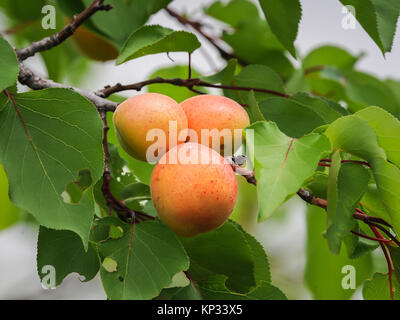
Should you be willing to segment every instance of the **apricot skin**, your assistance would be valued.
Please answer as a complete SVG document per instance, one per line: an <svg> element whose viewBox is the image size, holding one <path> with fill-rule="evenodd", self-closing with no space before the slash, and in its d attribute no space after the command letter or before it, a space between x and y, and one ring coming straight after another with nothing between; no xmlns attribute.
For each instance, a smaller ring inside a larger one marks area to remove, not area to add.
<svg viewBox="0 0 400 320"><path fill-rule="evenodd" d="M75 42L84 55L92 59L98 61L102 61L102 62L116 59L118 56L118 50L114 46L97 35L91 31L81 26L75 32L72 38Z"/></svg>
<svg viewBox="0 0 400 320"><path fill-rule="evenodd" d="M234 208L237 198L238 187L234 172L228 162L215 151L197 143L185 143L175 147L163 156L153 170L150 187L154 205L162 222L178 235L186 237L190 237L216 229L228 219ZM199 155L203 156L210 155L210 162L197 164L195 161ZM184 154L192 160L188 163L184 164L178 154ZM176 151L178 155L178 161L173 164L171 154Z"/></svg>
<svg viewBox="0 0 400 320"><path fill-rule="evenodd" d="M216 129L220 130L227 129L231 130L232 138L234 138L234 129L243 129L250 124L249 117L247 113L240 104L229 98L221 96L211 95L201 95L189 98L182 102L181 105L188 119L188 127L196 132L200 143L207 145L212 149L212 137L210 137L209 141L201 141L201 129ZM223 138L220 141L220 150L215 151L222 151L224 143ZM232 149L234 149L234 144L232 144ZM234 139L232 139L232 143L234 143Z"/></svg>
<svg viewBox="0 0 400 320"><path fill-rule="evenodd" d="M152 129L160 129L166 134L166 151L177 144L177 140L170 145L169 136L169 120L176 121L178 134L182 131L187 131L187 119L185 113L176 101L169 97L158 93L146 93L129 98L119 105L113 115L113 121L116 131L117 137L122 148L133 157L139 160L146 161L146 155L147 149L157 141L146 141L147 132Z"/></svg>

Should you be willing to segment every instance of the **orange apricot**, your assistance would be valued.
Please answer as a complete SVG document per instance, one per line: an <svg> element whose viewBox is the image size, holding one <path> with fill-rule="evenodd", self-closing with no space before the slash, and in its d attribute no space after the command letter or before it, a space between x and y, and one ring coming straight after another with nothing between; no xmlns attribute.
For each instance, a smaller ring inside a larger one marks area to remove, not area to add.
<svg viewBox="0 0 400 320"><path fill-rule="evenodd" d="M182 108L176 101L169 97L158 93L146 93L140 95L134 96L126 100L118 106L113 116L113 122L116 130L116 134L122 148L133 157L139 160L151 162L155 161L163 155L167 151L179 143L185 142L187 135L187 118Z"/></svg>
<svg viewBox="0 0 400 320"><path fill-rule="evenodd" d="M184 143L173 148L163 156L153 170L150 187L152 199L157 212L162 222L178 235L188 237L213 230L219 227L228 219L234 208L237 198L238 186L234 172L228 162L217 152L205 146L195 143Z"/></svg>

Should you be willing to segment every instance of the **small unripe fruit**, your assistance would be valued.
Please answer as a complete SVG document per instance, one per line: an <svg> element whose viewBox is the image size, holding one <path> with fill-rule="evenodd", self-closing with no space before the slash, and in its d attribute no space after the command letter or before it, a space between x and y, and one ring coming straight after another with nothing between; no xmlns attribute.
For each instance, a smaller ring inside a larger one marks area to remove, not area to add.
<svg viewBox="0 0 400 320"><path fill-rule="evenodd" d="M241 144L242 136L240 130L245 128L250 124L249 117L247 113L240 104L229 98L223 96L209 95L199 95L185 100L181 104L188 119L188 127L196 132L198 138L198 142L213 148L219 152L223 152L225 143L231 143L231 149L233 153ZM201 139L202 130L207 129L211 132L209 139ZM218 133L228 132L233 139L229 141L224 141L223 136ZM212 142L214 140L218 147L213 147ZM235 128L237 132L235 136Z"/></svg>
<svg viewBox="0 0 400 320"><path fill-rule="evenodd" d="M146 93L129 98L119 105L113 115L113 122L116 130L116 134L122 148L129 154L136 159L144 161L148 160L146 156L149 147L159 143L162 148L158 156L160 157L167 151L178 143L185 141L187 136L187 118L182 108L176 101L169 97L158 93ZM155 141L158 139L147 136L153 128L157 132L162 132L165 136L165 141ZM177 137L170 138L170 127L171 123L175 123L177 132L172 132L171 135L177 133Z"/></svg>
<svg viewBox="0 0 400 320"><path fill-rule="evenodd" d="M237 197L238 187L235 175L229 163L215 151L205 146L195 143L185 143L175 147L163 156L155 167L152 174L150 187L154 205L159 216L163 223L180 236L189 237L216 229L226 221L234 209Z"/></svg>

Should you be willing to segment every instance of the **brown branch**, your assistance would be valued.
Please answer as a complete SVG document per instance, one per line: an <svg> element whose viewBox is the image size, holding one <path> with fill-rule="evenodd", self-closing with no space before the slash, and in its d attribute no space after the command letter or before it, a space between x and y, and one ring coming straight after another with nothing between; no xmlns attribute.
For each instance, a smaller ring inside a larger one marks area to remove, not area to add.
<svg viewBox="0 0 400 320"><path fill-rule="evenodd" d="M308 191L302 188L297 191L297 193L301 199L310 204L318 206L322 208L327 208L327 200L320 198L316 197L313 195Z"/></svg>
<svg viewBox="0 0 400 320"><path fill-rule="evenodd" d="M171 16L175 18L179 23L185 26L189 26L193 28L194 30L202 36L218 51L222 58L226 60L233 59L231 58L237 59L239 63L243 66L247 66L247 63L233 53L228 52L219 45L216 43L216 39L215 39L202 30L202 24L184 17L173 10L169 8L165 8L166 12Z"/></svg>
<svg viewBox="0 0 400 320"><path fill-rule="evenodd" d="M77 88L58 83L48 79L45 79L36 74L30 69L21 62L20 65L20 70L18 80L21 84L25 85L34 90L39 90L49 88L63 88L72 90L82 95L92 102L98 109L102 109L108 111L113 111L117 108L117 103L111 101L98 96L94 93Z"/></svg>
<svg viewBox="0 0 400 320"><path fill-rule="evenodd" d="M237 164L233 162L230 162L230 164L233 170L238 174L244 177L247 181L247 182L252 184L256 186L257 184L257 182L255 176L254 171L248 169L240 166Z"/></svg>
<svg viewBox="0 0 400 320"><path fill-rule="evenodd" d="M128 90L133 90L140 91L144 87L153 84L169 84L177 86L185 87L189 89L193 88L195 86L215 88L222 89L231 90L248 91L252 91L266 93L286 98L290 97L289 95L277 91L266 89L246 87L241 86L221 85L209 83L204 81L199 78L183 79L179 78L175 78L167 79L161 77L158 77L139 82L133 84L123 85L119 83L113 86L107 86L103 89L97 92L96 94L101 97L105 98L115 93Z"/></svg>
<svg viewBox="0 0 400 320"><path fill-rule="evenodd" d="M361 221L370 226L375 227L379 229L385 233L388 237L400 247L400 241L381 225L385 225L391 228L393 227L383 219L366 215L362 210L356 208L353 214L353 218ZM313 195L308 191L302 188L297 191L298 196L303 200L308 203L322 208L327 209L328 205L328 200L317 197ZM241 167L233 162L230 163L234 171L244 176L249 183L256 185L257 183L255 178L254 171L249 170Z"/></svg>
<svg viewBox="0 0 400 320"><path fill-rule="evenodd" d="M354 160L341 160L341 163L354 163L363 165L368 167L372 167L371 166L368 162L364 161ZM325 158L323 159L321 159L320 162L330 162L333 160Z"/></svg>
<svg viewBox="0 0 400 320"><path fill-rule="evenodd" d="M350 232L362 238L374 241L385 243L391 243L392 241L393 240L382 238L377 238L366 235L362 233L351 230Z"/></svg>
<svg viewBox="0 0 400 320"><path fill-rule="evenodd" d="M102 10L108 11L108 10L112 9L112 5L104 5L104 0L94 0L91 5L79 14L74 16L69 24L68 24L59 32L43 39L39 41L34 42L27 47L22 49L16 50L17 55L19 60L22 61L34 55L38 52L48 50L58 45L64 41L74 33L76 29L88 19L95 13Z"/></svg>

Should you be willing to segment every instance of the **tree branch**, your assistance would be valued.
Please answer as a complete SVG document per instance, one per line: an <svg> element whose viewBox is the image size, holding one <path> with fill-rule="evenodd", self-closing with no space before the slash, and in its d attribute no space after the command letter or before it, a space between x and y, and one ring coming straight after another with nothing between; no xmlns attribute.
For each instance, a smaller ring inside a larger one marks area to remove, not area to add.
<svg viewBox="0 0 400 320"><path fill-rule="evenodd" d="M400 241L397 240L395 236L392 235L390 231L386 230L382 225L392 228L392 226L383 219L366 215L362 210L356 208L353 214L353 219L359 220L372 227L378 228L382 231L393 241L400 247ZM313 195L308 191L302 188L296 191L300 198L306 202L312 205L318 206L322 208L327 209L328 203L326 199L319 198ZM254 171L241 167L233 162L231 162L232 169L239 174L244 176L249 183L256 185L257 183L255 178Z"/></svg>
<svg viewBox="0 0 400 320"><path fill-rule="evenodd" d="M254 171L248 169L240 166L237 164L233 162L230 162L231 168L232 166L233 171L242 176L247 180L247 182L256 186L257 184L257 182L255 176Z"/></svg>
<svg viewBox="0 0 400 320"><path fill-rule="evenodd" d="M247 66L247 63L233 53L229 53L216 43L216 40L211 36L206 33L202 30L202 24L198 22L190 20L184 17L173 10L169 8L165 8L166 12L171 16L175 18L178 22L185 26L190 26L202 36L218 51L222 58L226 60L233 59L231 58L237 59L239 63L243 66Z"/></svg>
<svg viewBox="0 0 400 320"><path fill-rule="evenodd" d="M199 78L184 79L178 78L166 79L161 77L157 77L151 79L139 82L133 84L123 85L119 83L113 86L107 86L103 89L95 93L99 96L105 98L115 93L128 90L133 90L140 91L144 87L153 84L169 84L177 86L185 87L189 89L193 88L193 86L207 87L214 88L230 90L247 91L252 91L266 93L282 97L289 98L290 96L284 93L272 90L266 89L237 86L225 85L220 85L209 83L204 81Z"/></svg>
<svg viewBox="0 0 400 320"><path fill-rule="evenodd" d="M51 80L45 79L36 74L30 69L20 62L20 70L18 80L21 84L25 85L34 90L39 90L49 88L64 88L72 90L82 95L92 102L98 109L102 109L108 111L113 111L117 108L117 103L111 101L98 96L94 93L77 88L58 83Z"/></svg>
<svg viewBox="0 0 400 320"><path fill-rule="evenodd" d="M16 50L17 55L19 60L22 61L34 55L38 52L48 50L58 45L64 41L73 34L78 27L88 19L95 13L102 10L108 11L108 10L112 9L112 5L104 5L104 0L94 0L91 5L79 14L74 16L70 23L68 24L59 32L43 39L39 41L34 42L27 47L22 49Z"/></svg>

